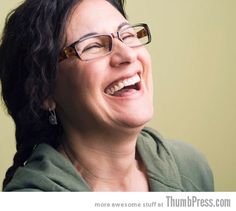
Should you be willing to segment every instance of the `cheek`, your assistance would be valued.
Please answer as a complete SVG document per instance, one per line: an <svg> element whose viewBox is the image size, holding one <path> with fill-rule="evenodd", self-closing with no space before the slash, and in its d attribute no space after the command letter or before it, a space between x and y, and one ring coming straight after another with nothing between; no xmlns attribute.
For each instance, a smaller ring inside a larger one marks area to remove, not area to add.
<svg viewBox="0 0 236 211"><path fill-rule="evenodd" d="M151 58L149 53L145 48L143 49L142 49L138 55L138 59L141 63L142 67L144 71L144 76L148 84L148 87L149 85L151 90L152 88L152 69Z"/></svg>
<svg viewBox="0 0 236 211"><path fill-rule="evenodd" d="M149 53L146 48L144 48L140 50L138 54L138 60L141 62L144 69L151 73L152 71L151 62L151 58Z"/></svg>
<svg viewBox="0 0 236 211"><path fill-rule="evenodd" d="M80 90L82 90L86 93L82 93L88 95L93 95L97 92L100 91L101 85L104 78L104 72L105 74L104 68L105 70L105 64L102 64L97 62L89 61L88 63L84 63L84 64L79 71L78 75L77 76L79 79L80 86ZM101 67L103 68L100 68Z"/></svg>
<svg viewBox="0 0 236 211"><path fill-rule="evenodd" d="M76 65L68 64L70 65L64 65L60 67L56 78L56 89L62 91L63 93L63 90L72 89L72 91L74 87L77 83L77 81L79 77L79 71L77 71Z"/></svg>
<svg viewBox="0 0 236 211"><path fill-rule="evenodd" d="M82 65L79 61L65 65L61 65L59 69L56 81L56 88L55 95L57 98L65 101L65 98L70 98L70 96L72 96L82 98L85 96L92 95L98 90L99 86L101 83L102 71L99 70L98 66L103 66L104 68L104 65L100 65L93 63L88 63L84 62Z"/></svg>
<svg viewBox="0 0 236 211"><path fill-rule="evenodd" d="M66 104L65 103L70 101L70 96L74 96L76 93L80 93L80 68L74 60L69 60L59 65L59 67L56 79L54 97L58 104L62 106Z"/></svg>

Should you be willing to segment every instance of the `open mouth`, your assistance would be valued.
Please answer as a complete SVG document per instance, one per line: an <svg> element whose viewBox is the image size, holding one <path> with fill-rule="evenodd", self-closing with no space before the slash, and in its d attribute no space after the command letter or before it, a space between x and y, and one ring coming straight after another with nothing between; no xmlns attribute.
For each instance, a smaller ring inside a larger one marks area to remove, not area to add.
<svg viewBox="0 0 236 211"><path fill-rule="evenodd" d="M135 74L135 75L129 78L123 79L115 82L110 85L105 89L105 93L111 96L126 96L126 95L134 92L135 91L139 91L141 87L141 79L139 75L137 74Z"/></svg>

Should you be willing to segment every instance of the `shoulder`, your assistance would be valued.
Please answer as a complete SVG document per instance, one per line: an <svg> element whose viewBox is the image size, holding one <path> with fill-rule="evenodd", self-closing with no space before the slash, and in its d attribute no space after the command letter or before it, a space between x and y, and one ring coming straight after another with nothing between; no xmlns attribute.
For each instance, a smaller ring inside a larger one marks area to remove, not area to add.
<svg viewBox="0 0 236 211"><path fill-rule="evenodd" d="M53 191L59 190L61 187L59 186L51 179L53 174L54 168L57 166L52 165L53 159L58 159L57 155L52 147L46 144L39 144L34 150L31 156L27 162L22 166L17 169L12 179L7 185L3 191L25 192L29 192L36 191L36 192L43 191L47 191L49 187Z"/></svg>
<svg viewBox="0 0 236 211"><path fill-rule="evenodd" d="M176 164L179 174L182 186L187 191L214 191L213 179L213 175L207 160L203 154L189 144L179 141L172 141L164 139L158 132L153 129L149 128L144 128L141 134L153 140L149 144L153 145L153 141L155 142L157 148L158 148L157 152L157 156L164 153L168 154L168 159L172 159L175 164Z"/></svg>
<svg viewBox="0 0 236 211"><path fill-rule="evenodd" d="M87 191L89 190L87 186L71 163L65 159L62 155L49 145L45 144L39 144L35 149L33 153L29 159L24 166L18 168L14 175L12 179L7 185L4 191L15 191L19 192L28 191L26 192L33 191Z"/></svg>
<svg viewBox="0 0 236 211"><path fill-rule="evenodd" d="M208 163L208 162L204 155L199 151L190 145L179 141L169 141L168 143L170 150L174 157L179 170L182 181L182 185L184 182L185 188L189 188L194 186L197 190L202 191L212 191L214 190L213 179L213 175Z"/></svg>

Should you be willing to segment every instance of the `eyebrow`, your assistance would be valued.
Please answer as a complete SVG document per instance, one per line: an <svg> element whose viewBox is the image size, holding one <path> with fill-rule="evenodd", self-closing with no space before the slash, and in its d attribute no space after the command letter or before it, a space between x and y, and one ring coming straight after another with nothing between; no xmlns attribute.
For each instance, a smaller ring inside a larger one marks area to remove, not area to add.
<svg viewBox="0 0 236 211"><path fill-rule="evenodd" d="M99 34L95 32L91 32L87 34L86 34L79 38L79 41L83 40L88 37Z"/></svg>
<svg viewBox="0 0 236 211"><path fill-rule="evenodd" d="M117 28L117 32L118 31L123 27L126 26L130 26L130 23L126 22L121 23Z"/></svg>
<svg viewBox="0 0 236 211"><path fill-rule="evenodd" d="M86 39L88 37L99 34L100 33L95 32L91 32L87 34L86 34L79 38L79 41ZM117 32L118 31L123 27L125 26L129 26L131 25L127 22L123 22L120 24L119 25L117 28Z"/></svg>

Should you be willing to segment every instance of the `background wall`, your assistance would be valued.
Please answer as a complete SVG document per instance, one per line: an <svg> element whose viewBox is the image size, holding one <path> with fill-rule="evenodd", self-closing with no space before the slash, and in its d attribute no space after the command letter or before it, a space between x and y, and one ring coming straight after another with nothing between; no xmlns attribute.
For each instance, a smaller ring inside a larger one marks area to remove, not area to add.
<svg viewBox="0 0 236 211"><path fill-rule="evenodd" d="M236 151L236 82L236 12L236 0L150 0L146 1L136 0L127 0L127 11L131 23L146 22L150 25L153 36L153 41L148 47L152 56L155 92L155 115L150 125L160 131L164 137L182 140L193 145L205 154L214 172L216 191L236 191ZM0 180L2 180L6 169L10 164L14 153L14 125L1 106L0 111ZM1 3L0 22L0 29L2 29L5 16L7 12L21 1L17 0L12 0Z"/></svg>

